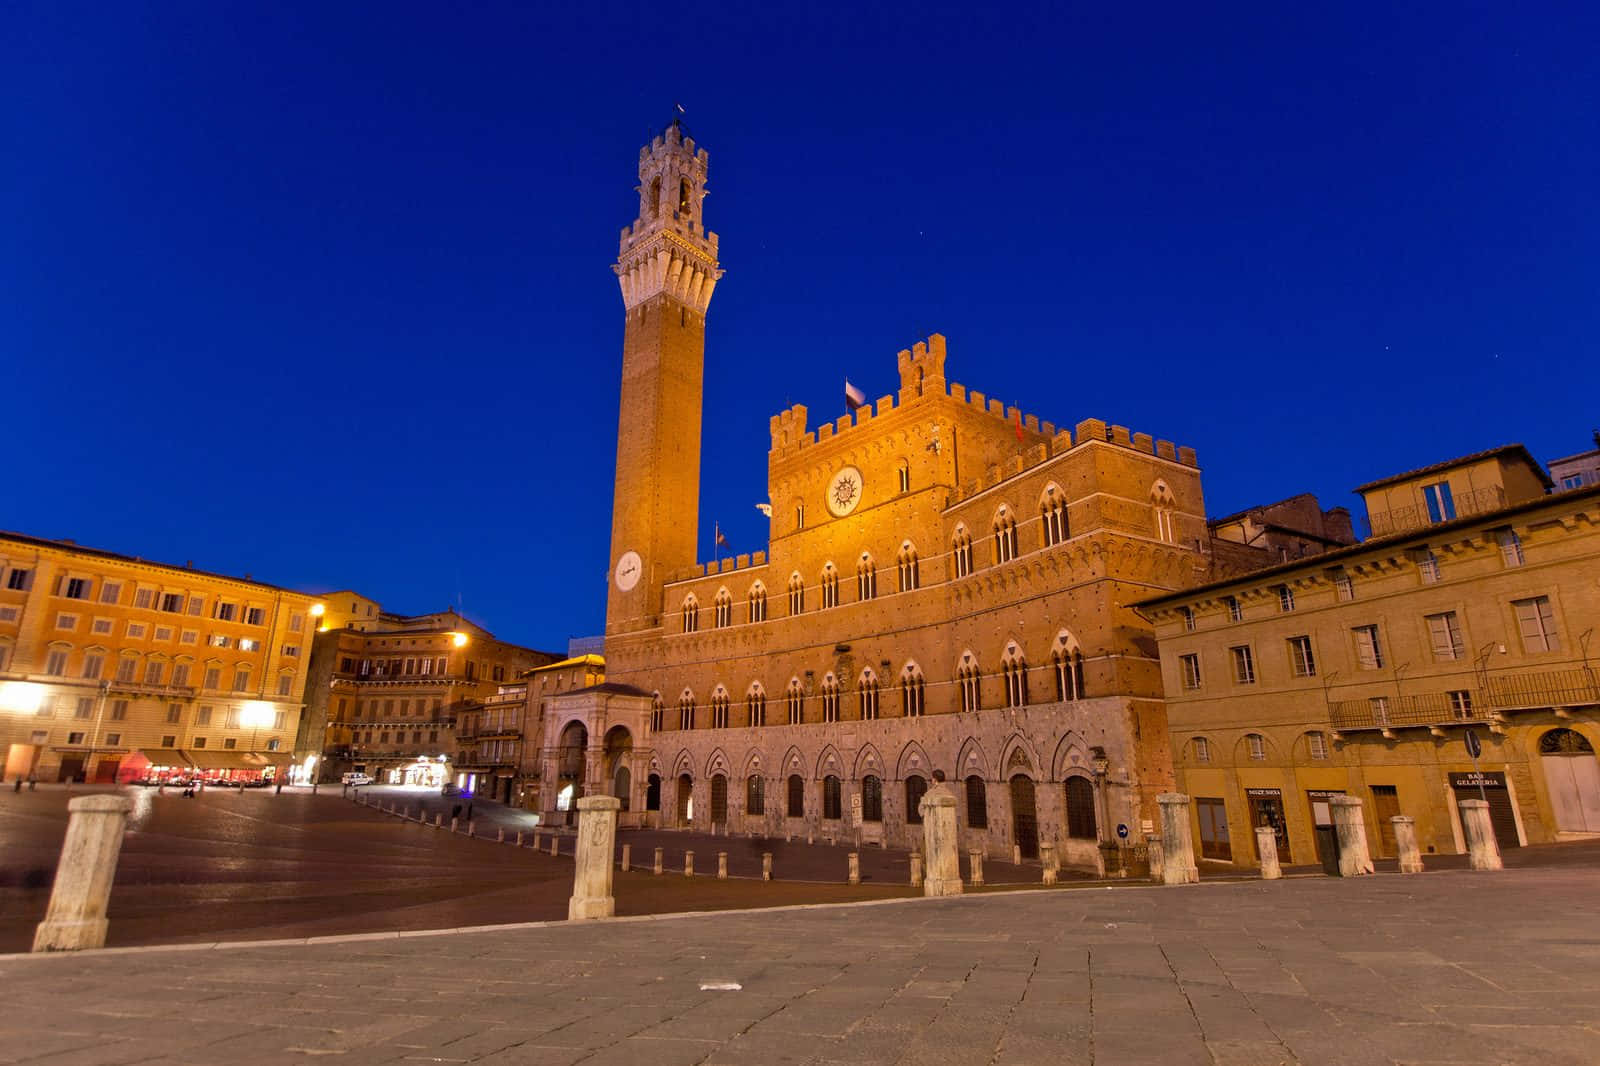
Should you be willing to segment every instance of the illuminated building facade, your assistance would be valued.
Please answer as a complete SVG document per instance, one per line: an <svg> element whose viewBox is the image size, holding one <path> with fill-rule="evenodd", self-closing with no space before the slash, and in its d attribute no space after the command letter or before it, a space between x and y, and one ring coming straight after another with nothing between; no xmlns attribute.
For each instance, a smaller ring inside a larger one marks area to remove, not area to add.
<svg viewBox="0 0 1600 1066"><path fill-rule="evenodd" d="M320 756L319 781L338 781L345 772L364 772L379 782L434 786L469 783L456 767L458 715L495 694L500 686L534 667L562 657L507 643L453 611L411 616L383 612L374 601L347 591L325 596L328 628L318 634L312 660L306 719L296 748Z"/></svg>
<svg viewBox="0 0 1600 1066"><path fill-rule="evenodd" d="M1173 780L1154 634L1130 604L1214 572L1194 451L1091 418L1063 429L947 379L946 338L936 335L897 355L898 390L813 429L805 407L793 406L770 419L767 495L772 509L768 550L700 564L696 553L705 318L720 271L717 238L702 226L708 156L675 124L639 153L639 217L623 231L617 266L626 313L605 654L612 692L564 697L547 721L546 745L587 789L622 793L626 821L842 837L904 847L920 839L917 800L939 773L957 788L965 845L1032 857L1049 840L1066 862L1090 869L1115 862L1122 833L1138 839Z"/></svg>
<svg viewBox="0 0 1600 1066"><path fill-rule="evenodd" d="M0 742L7 779L118 781L195 777L261 780L286 772L302 707L311 638L321 607L320 599L271 585L92 549L69 542L0 533Z"/></svg>
<svg viewBox="0 0 1600 1066"><path fill-rule="evenodd" d="M1360 486L1374 537L1364 542L1151 599L1141 605L1158 633L1179 790L1191 794L1194 838L1203 858L1251 865L1257 861L1254 828L1272 826L1285 864L1318 861L1318 828L1330 824L1330 797L1342 793L1362 799L1369 845L1377 856L1395 857L1394 815L1411 816L1423 854L1465 851L1458 800L1487 798L1501 849L1600 833L1600 673L1594 637L1600 626L1600 485L1560 490L1521 446L1512 444ZM1464 738L1470 730L1482 745L1475 761Z"/></svg>
<svg viewBox="0 0 1600 1066"><path fill-rule="evenodd" d="M458 778L465 778L464 787L507 804L538 811L542 776L545 718L551 701L559 696L605 682L604 659L592 653L570 657L525 671L517 680L499 685L494 693L461 709L457 727L458 759L456 769ZM556 809L569 810L573 796L570 791L566 797L556 796Z"/></svg>

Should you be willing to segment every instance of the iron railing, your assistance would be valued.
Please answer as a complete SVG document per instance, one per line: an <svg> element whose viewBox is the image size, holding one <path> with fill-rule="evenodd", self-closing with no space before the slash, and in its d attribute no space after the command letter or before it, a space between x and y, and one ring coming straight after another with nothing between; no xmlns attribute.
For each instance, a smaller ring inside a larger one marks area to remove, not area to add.
<svg viewBox="0 0 1600 1066"><path fill-rule="evenodd" d="M1345 731L1441 725L1455 723L1487 721L1492 713L1473 690L1457 690L1461 695L1443 692L1379 698L1337 701L1330 704L1330 723L1334 729Z"/></svg>
<svg viewBox="0 0 1600 1066"><path fill-rule="evenodd" d="M1372 535L1376 537L1417 529L1436 524L1425 506L1406 506L1368 515ZM1496 485L1453 496L1454 519L1487 513L1506 507L1505 491ZM1442 518L1438 521L1447 521L1452 519Z"/></svg>
<svg viewBox="0 0 1600 1066"><path fill-rule="evenodd" d="M1548 672L1504 674L1488 678L1489 702L1498 709L1507 710L1570 706L1600 703L1600 673L1593 668L1583 667Z"/></svg>

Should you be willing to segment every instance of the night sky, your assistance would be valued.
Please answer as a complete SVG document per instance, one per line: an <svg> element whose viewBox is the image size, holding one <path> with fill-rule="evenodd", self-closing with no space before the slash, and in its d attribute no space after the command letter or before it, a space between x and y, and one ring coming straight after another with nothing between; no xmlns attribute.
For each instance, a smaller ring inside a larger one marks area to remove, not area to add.
<svg viewBox="0 0 1600 1066"><path fill-rule="evenodd" d="M842 415L845 374L875 399L896 387L894 352L937 330L950 338L950 378L1063 425L1095 416L1197 448L1213 516L1305 491L1355 507L1349 488L1373 477L1515 440L1545 461L1593 446L1600 290L1600 13L1596 5L1346 5L1026 7L845 5L716 16L715 5L155 4L43 2L0 11L0 361L7 400L1 527L318 591L352 586L403 613L455 606L506 639L553 649L602 629L623 316L612 264L619 230L634 218L636 151L682 101L690 131L712 153L707 222L721 237L725 276L710 307L700 543L707 559L715 520L740 552L763 549L767 418L793 401L809 405L813 424Z"/></svg>

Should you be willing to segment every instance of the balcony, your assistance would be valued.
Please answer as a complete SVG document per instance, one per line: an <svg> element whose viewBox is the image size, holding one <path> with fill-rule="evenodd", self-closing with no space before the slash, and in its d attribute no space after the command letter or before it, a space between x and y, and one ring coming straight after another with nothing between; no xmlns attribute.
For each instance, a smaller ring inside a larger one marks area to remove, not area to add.
<svg viewBox="0 0 1600 1066"><path fill-rule="evenodd" d="M1600 675L1592 668L1585 667L1537 673L1522 673L1493 676L1488 679L1489 703L1498 710L1538 710L1600 704Z"/></svg>
<svg viewBox="0 0 1600 1066"><path fill-rule="evenodd" d="M140 681L114 679L108 682L108 691L114 693L122 693L135 696L189 699L194 698L198 690L195 686L183 686L167 684L148 684ZM289 702L288 697L282 697L283 702Z"/></svg>
<svg viewBox="0 0 1600 1066"><path fill-rule="evenodd" d="M1407 506L1384 512L1368 513L1372 537L1380 537L1424 528L1435 523L1424 506ZM1453 518L1464 518L1491 512L1506 506L1504 489L1492 486L1453 497L1454 513Z"/></svg>
<svg viewBox="0 0 1600 1066"><path fill-rule="evenodd" d="M1464 701L1447 692L1380 698L1337 701L1330 704L1330 723L1337 732L1378 731L1390 737L1397 728L1426 728L1437 735L1442 735L1444 726L1479 724L1492 721L1497 717L1474 692L1466 691Z"/></svg>

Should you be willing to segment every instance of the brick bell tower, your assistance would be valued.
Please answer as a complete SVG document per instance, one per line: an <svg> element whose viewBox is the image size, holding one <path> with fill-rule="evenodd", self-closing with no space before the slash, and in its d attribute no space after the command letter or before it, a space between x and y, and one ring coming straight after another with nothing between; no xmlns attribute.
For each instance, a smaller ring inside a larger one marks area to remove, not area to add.
<svg viewBox="0 0 1600 1066"><path fill-rule="evenodd" d="M722 273L717 260L718 238L702 225L708 158L676 121L639 152L639 217L622 230L616 272L626 310L610 560L612 565L605 633L624 634L660 625L663 583L668 574L697 562L698 499L702 419L705 318L713 290Z"/></svg>

